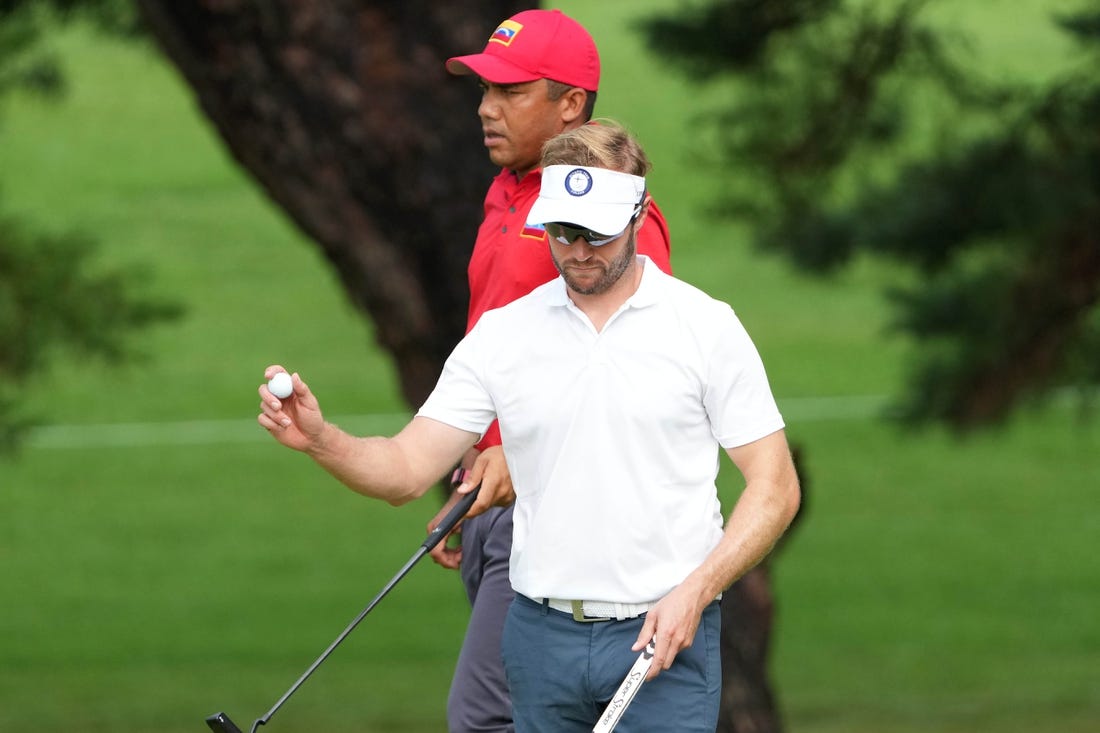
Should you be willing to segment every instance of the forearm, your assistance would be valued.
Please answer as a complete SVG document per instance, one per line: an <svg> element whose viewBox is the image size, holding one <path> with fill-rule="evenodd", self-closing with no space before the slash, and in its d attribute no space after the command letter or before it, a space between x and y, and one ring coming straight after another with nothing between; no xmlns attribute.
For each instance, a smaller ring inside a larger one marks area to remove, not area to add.
<svg viewBox="0 0 1100 733"><path fill-rule="evenodd" d="M653 666L646 678L651 678L671 666L679 651L691 645L704 609L716 599L718 595L765 557L790 523L798 507L798 484L792 468L788 474L780 464L777 471L770 470L747 481L746 487L731 514L721 540L703 562L649 612L632 648L639 652L653 637L657 639ZM744 463L738 463L744 473Z"/></svg>
<svg viewBox="0 0 1100 733"><path fill-rule="evenodd" d="M697 592L700 605L708 603L766 557L792 521L799 507L799 491L797 481L793 473L788 480L780 482L760 482L747 484L730 515L720 542L701 565L686 579L685 584Z"/></svg>
<svg viewBox="0 0 1100 733"><path fill-rule="evenodd" d="M395 446L392 438L380 437L355 437L330 423L326 423L318 439L304 450L314 461L347 487L363 495L383 500L398 506L419 496L426 487L420 488L409 474L406 462L400 450Z"/></svg>
<svg viewBox="0 0 1100 733"><path fill-rule="evenodd" d="M327 422L320 434L305 451L320 466L351 489L366 496L383 500L397 506L421 496L449 470L476 439L476 435L444 426L433 421L416 418L395 437L356 437Z"/></svg>
<svg viewBox="0 0 1100 733"><path fill-rule="evenodd" d="M395 505L403 504L425 493L432 484L439 480L477 440L478 435L429 418L416 416L394 437L356 437L325 421L316 397L298 374L292 376L293 394L277 399L263 383L258 390L262 400L258 422L281 444L310 455L315 462L348 487L363 495L384 500ZM284 370L277 364L265 369L265 379Z"/></svg>

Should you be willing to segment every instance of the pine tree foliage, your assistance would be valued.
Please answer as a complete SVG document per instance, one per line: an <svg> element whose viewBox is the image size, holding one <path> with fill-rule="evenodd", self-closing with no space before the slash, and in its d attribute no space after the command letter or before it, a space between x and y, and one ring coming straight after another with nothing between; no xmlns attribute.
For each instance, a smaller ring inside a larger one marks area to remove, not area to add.
<svg viewBox="0 0 1100 733"><path fill-rule="evenodd" d="M0 455L14 453L34 420L20 409L25 387L62 355L98 358L115 365L142 357L132 337L150 325L181 316L180 306L141 294L139 284L147 279L142 272L105 268L96 261L97 244L82 233L42 234L32 224L0 212L0 345ZM0 0L0 97L15 90L28 90L55 96L65 90L56 60L40 50L39 38L56 23L81 17L113 32L132 33L137 16L124 0L52 0L32 3L25 0Z"/></svg>
<svg viewBox="0 0 1100 733"><path fill-rule="evenodd" d="M1064 387L1095 385L1100 377L1100 121L1100 2L1088 0L1079 13L1050 19L1076 42L1079 63L1044 85L983 78L959 51L967 39L929 23L930 0L900 0L894 3L786 0L715 0L675 15L648 19L643 27L651 45L693 78L731 80L732 98L708 119L718 142L723 170L748 173L731 176L718 210L749 222L759 247L786 255L800 268L827 274L866 254L889 259L914 272L913 284L890 291L896 328L914 340L917 354L900 413L914 422L941 421L962 430L997 423L1026 401L1046 399Z"/></svg>

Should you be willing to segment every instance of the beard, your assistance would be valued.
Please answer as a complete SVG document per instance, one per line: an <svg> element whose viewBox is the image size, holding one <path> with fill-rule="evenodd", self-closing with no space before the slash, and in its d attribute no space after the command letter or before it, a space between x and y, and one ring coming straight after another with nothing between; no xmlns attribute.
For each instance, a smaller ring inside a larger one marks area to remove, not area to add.
<svg viewBox="0 0 1100 733"><path fill-rule="evenodd" d="M605 266L601 265L602 271L594 281L581 280L570 274L562 263L556 257L552 258L557 269L564 279L568 287L572 291L582 295L594 295L601 294L607 291L618 282L636 256L636 233L633 226L627 244L619 254Z"/></svg>

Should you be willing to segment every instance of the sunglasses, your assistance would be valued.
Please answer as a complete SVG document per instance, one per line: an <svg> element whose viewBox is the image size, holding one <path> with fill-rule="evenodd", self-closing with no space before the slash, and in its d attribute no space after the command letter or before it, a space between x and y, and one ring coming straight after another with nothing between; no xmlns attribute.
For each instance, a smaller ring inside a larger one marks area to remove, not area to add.
<svg viewBox="0 0 1100 733"><path fill-rule="evenodd" d="M639 205L625 228L617 234L608 234L597 232L588 228L579 227L563 222L549 222L544 225L545 230L549 236L561 244L570 245L579 237L584 239L590 246L599 247L611 243L623 235L630 226L636 220L641 207Z"/></svg>
<svg viewBox="0 0 1100 733"><path fill-rule="evenodd" d="M570 245L579 237L583 238L590 246L599 247L607 244L619 238L623 232L612 235L596 232L587 228L576 227L568 223L556 222L544 224L547 234L561 244Z"/></svg>

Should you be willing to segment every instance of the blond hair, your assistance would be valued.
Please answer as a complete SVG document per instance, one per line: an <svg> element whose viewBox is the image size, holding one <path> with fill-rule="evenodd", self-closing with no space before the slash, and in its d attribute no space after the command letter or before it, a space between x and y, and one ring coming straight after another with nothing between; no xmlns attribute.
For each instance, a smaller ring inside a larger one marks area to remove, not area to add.
<svg viewBox="0 0 1100 733"><path fill-rule="evenodd" d="M608 169L644 177L652 166L637 140L622 126L612 120L600 120L562 133L550 139L543 145L540 166L544 168L551 165L575 165Z"/></svg>

